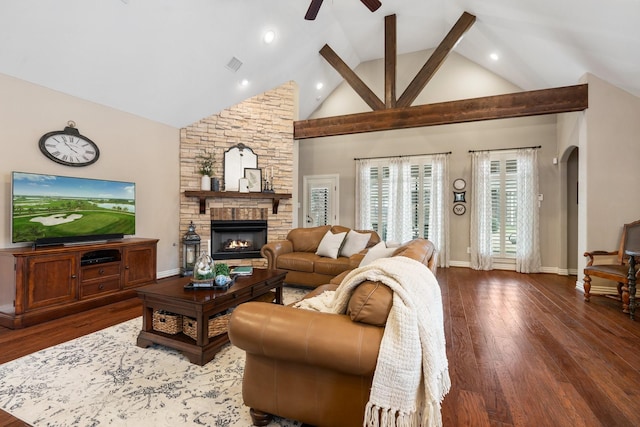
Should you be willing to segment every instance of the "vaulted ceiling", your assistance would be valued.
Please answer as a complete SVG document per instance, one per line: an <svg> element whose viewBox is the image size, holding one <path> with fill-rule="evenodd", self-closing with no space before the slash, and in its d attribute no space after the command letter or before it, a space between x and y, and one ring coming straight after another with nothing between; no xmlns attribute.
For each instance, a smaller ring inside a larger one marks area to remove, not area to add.
<svg viewBox="0 0 640 427"><path fill-rule="evenodd" d="M575 84L586 71L640 97L640 1L636 0L404 0L382 0L382 7L372 13L358 0L325 0L315 21L303 20L311 0L1 0L0 5L0 72L52 89L180 128L293 79L300 87L300 119L306 119L343 79L317 52L327 43L353 70L359 63L384 57L384 16L397 15L397 54L435 48L465 10L476 16L477 20L454 50L527 91ZM275 40L268 45L262 38L267 29L275 31ZM228 66L234 58L242 63L236 72ZM499 60L489 58L495 52Z"/></svg>

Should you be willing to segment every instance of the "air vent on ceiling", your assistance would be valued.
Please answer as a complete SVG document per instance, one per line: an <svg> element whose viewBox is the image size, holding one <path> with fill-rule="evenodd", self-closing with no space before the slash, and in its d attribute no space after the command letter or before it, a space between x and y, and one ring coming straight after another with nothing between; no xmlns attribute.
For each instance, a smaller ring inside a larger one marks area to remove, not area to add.
<svg viewBox="0 0 640 427"><path fill-rule="evenodd" d="M234 57L232 57L230 61L227 63L226 68L227 68L236 73L243 64L238 58Z"/></svg>

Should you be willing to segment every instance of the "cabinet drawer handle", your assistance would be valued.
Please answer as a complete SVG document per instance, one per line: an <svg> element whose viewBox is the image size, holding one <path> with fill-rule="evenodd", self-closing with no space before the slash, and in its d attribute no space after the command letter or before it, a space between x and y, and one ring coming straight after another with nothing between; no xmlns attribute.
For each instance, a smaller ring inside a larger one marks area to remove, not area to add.
<svg viewBox="0 0 640 427"><path fill-rule="evenodd" d="M104 284L100 284L98 287L99 291L100 290L104 289Z"/></svg>
<svg viewBox="0 0 640 427"><path fill-rule="evenodd" d="M127 264L124 268L128 270L129 268L129 267Z"/></svg>
<svg viewBox="0 0 640 427"><path fill-rule="evenodd" d="M72 279L76 279L77 277L77 275L76 274L72 274L71 277Z"/></svg>
<svg viewBox="0 0 640 427"><path fill-rule="evenodd" d="M104 269L100 269L99 272L99 274L102 274L100 275L104 274Z"/></svg>

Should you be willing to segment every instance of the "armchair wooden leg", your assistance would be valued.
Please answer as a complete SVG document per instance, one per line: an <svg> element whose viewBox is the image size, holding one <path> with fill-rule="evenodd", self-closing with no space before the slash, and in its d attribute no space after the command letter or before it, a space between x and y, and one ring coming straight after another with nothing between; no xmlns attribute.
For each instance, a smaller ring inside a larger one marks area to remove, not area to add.
<svg viewBox="0 0 640 427"><path fill-rule="evenodd" d="M590 299L591 279L589 275L585 275L583 280L584 294L584 301L588 302L591 300Z"/></svg>
<svg viewBox="0 0 640 427"><path fill-rule="evenodd" d="M267 426L271 421L273 417L272 415L261 411L250 408L250 413L252 420L253 425L256 426Z"/></svg>
<svg viewBox="0 0 640 427"><path fill-rule="evenodd" d="M629 313L630 296L629 289L629 285L627 284L622 284L621 291L621 297L622 303L623 313Z"/></svg>

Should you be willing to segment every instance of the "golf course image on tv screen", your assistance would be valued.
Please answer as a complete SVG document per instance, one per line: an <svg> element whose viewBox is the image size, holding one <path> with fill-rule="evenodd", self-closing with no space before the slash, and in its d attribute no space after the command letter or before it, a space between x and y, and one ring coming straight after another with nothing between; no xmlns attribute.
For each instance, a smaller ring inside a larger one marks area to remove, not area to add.
<svg viewBox="0 0 640 427"><path fill-rule="evenodd" d="M74 238L109 235L131 235L135 233L135 183L129 182L17 172L12 172L12 239L13 243L24 242L34 242L40 239L48 239L53 238L63 240L67 238L72 242Z"/></svg>

